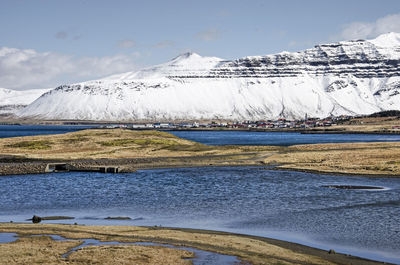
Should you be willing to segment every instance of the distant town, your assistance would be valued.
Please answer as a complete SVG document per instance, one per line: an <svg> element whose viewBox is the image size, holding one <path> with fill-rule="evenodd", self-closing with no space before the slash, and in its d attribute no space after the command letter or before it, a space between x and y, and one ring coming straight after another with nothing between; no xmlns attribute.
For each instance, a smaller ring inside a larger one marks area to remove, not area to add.
<svg viewBox="0 0 400 265"><path fill-rule="evenodd" d="M244 129L242 130L251 129L259 130L268 129L310 129L318 127L330 127L347 122L353 119L369 117L374 115L354 116L350 116L344 115L335 117L334 116L322 119L316 118L307 118L300 120L292 120L281 118L274 120L248 121L220 122L221 121L201 122L158 122L152 123L110 124L101 126L104 128L119 128L142 129L164 129L168 130L203 129ZM399 125L393 125L391 129L400 129Z"/></svg>
<svg viewBox="0 0 400 265"><path fill-rule="evenodd" d="M124 124L118 124L106 125L103 127L110 128L114 128L119 127L137 129L192 129L201 128L205 129L220 128L243 129L255 128L266 129L271 129L278 128L276 129L289 128L309 128L325 126L330 126L335 125L338 118L337 118L319 120L321 119L293 120L289 120L282 118L277 120L255 121L246 121L224 122L220 122L214 121L206 123L192 122L187 122L175 123L171 122L167 123L162 123L158 122L154 123L146 123Z"/></svg>

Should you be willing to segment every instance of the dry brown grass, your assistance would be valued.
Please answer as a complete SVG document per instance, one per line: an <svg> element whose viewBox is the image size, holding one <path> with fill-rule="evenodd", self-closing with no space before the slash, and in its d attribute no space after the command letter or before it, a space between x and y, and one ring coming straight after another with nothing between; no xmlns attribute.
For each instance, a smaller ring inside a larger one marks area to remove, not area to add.
<svg viewBox="0 0 400 265"><path fill-rule="evenodd" d="M140 265L153 264L157 265L168 264L192 264L186 259L193 257L192 253L188 251L157 246L142 246L120 245L113 245L91 246L80 249L63 259L62 255L66 253L72 248L80 245L84 241L55 241L48 236L34 237L27 237L21 238L12 243L0 244L0 264L136 264Z"/></svg>
<svg viewBox="0 0 400 265"><path fill-rule="evenodd" d="M118 158L168 157L173 157L215 155L221 155L245 152L252 149L251 147L245 148L239 147L213 146L209 146L179 138L171 134L165 132L151 131L137 131L118 129L99 129L95 130L87 130L59 135L45 135L20 137L0 139L0 154L7 155L14 155L27 158L48 159L90 159L107 158L107 159ZM275 148L265 147L264 150L270 150Z"/></svg>
<svg viewBox="0 0 400 265"><path fill-rule="evenodd" d="M343 124L331 127L331 129L334 129L347 131L370 132L382 131L385 132L391 132L389 131L397 132L400 130L392 129L393 126L400 126L400 117L365 117L363 118L354 118L350 120L343 123Z"/></svg>
<svg viewBox="0 0 400 265"><path fill-rule="evenodd" d="M8 224L2 223L0 227L0 232L15 232L21 235L44 234L57 234L70 239L92 238L104 241L137 242L143 241L165 243L180 245L218 252L229 255L239 256L243 260L256 264L334 264L334 263L317 256L294 251L286 248L271 244L259 239L244 236L224 234L202 231L182 231L173 229L136 227L128 226L87 226L44 224ZM68 262L70 264L185 264L183 258L192 256L189 252L162 247L124 246L93 246L85 248L69 256L67 260L60 258L61 254L66 253L68 249L77 244L68 241L62 242L53 241L47 237L27 238L14 243L0 244L0 261L7 257L8 264L24 264L19 261L32 260L32 264L43 262L48 264Z"/></svg>
<svg viewBox="0 0 400 265"><path fill-rule="evenodd" d="M183 250L158 246L141 246L119 245L103 245L101 246L90 246L73 253L67 258L68 264L124 264L128 265L132 264L139 265L145 265L149 264L153 265L162 265L166 264L173 265L187 265L192 264L190 260L185 259L193 257L193 253Z"/></svg>
<svg viewBox="0 0 400 265"><path fill-rule="evenodd" d="M266 163L280 163L283 168L324 172L335 173L367 174L376 175L383 175L400 176L400 142L383 142L381 143L352 143L301 145L290 147L284 152L273 155L265 160Z"/></svg>
<svg viewBox="0 0 400 265"><path fill-rule="evenodd" d="M73 241L55 241L50 238L51 237L45 236L38 237L22 238L14 242L5 244L0 244L0 264L65 264L65 262L62 258L61 255L67 252L72 248L80 244L79 242Z"/></svg>

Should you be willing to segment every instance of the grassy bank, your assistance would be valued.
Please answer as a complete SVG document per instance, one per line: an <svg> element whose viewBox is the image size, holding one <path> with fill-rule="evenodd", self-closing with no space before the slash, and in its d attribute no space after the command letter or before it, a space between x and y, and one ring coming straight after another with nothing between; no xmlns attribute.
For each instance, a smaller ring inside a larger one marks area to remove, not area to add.
<svg viewBox="0 0 400 265"><path fill-rule="evenodd" d="M279 148L273 147L254 147L232 146L209 146L180 138L166 132L152 131L137 131L118 129L92 129L58 135L47 135L31 136L0 139L0 154L5 155L12 155L20 157L35 159L56 159L60 160L93 159L143 158L172 157L183 157L213 155L225 155L258 151L265 151L276 150Z"/></svg>
<svg viewBox="0 0 400 265"><path fill-rule="evenodd" d="M96 129L56 135L31 136L0 139L0 175L38 173L44 172L47 161L67 162L77 168L88 168L101 165L111 165L118 166L121 172L130 172L140 169L178 167L268 165L276 165L282 169L348 174L361 174L379 176L400 176L400 142L323 144L301 145L287 147L269 146L210 146L182 139L166 132L152 131L135 131L119 129Z"/></svg>
<svg viewBox="0 0 400 265"><path fill-rule="evenodd" d="M65 259L60 256L81 243L76 241L55 241L46 236L36 237L29 237L33 235L47 235L51 234L60 235L69 239L82 239L89 238L104 241L135 242L152 242L191 247L238 257L243 261L255 264L376 264L380 263L340 254L330 254L325 251L278 240L220 232L188 229L178 229L154 227L116 226L91 226L48 224L21 224L1 223L0 232L17 233L21 238L12 243L0 244L0 260L6 264L21 264L25 263L34 264L44 263L51 264L109 264L190 264L185 258L192 257L194 253L171 248L155 246L114 245L90 246L74 252Z"/></svg>
<svg viewBox="0 0 400 265"><path fill-rule="evenodd" d="M325 144L303 145L292 146L267 158L264 163L275 163L280 164L279 167L280 168L331 173L350 174L381 175L400 177L400 142L383 142L381 143L345 143Z"/></svg>

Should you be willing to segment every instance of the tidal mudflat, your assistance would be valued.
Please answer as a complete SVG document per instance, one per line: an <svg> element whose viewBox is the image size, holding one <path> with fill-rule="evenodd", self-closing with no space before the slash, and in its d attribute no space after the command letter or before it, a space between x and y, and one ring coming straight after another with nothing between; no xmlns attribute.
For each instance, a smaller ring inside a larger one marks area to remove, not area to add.
<svg viewBox="0 0 400 265"><path fill-rule="evenodd" d="M19 239L10 243L0 244L0 259L8 264L31 263L35 264L44 262L62 264L84 264L91 263L108 264L112 263L125 264L192 264L207 264L214 265L236 264L239 259L241 264L346 264L363 265L382 264L377 262L346 255L316 249L282 241L259 237L213 231L190 229L180 229L156 227L112 226L93 226L49 224L12 224L0 223L0 232L13 233L18 233ZM91 241L95 245L87 246Z"/></svg>

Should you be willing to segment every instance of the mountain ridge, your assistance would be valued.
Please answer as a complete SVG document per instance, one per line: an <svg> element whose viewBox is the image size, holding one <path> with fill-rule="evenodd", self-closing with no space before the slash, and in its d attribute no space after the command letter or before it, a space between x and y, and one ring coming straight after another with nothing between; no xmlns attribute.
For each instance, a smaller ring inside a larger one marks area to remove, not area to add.
<svg viewBox="0 0 400 265"><path fill-rule="evenodd" d="M42 119L125 120L197 120L214 119L235 120L287 118L297 119L305 116L320 117L343 115L369 114L379 111L400 108L400 33L388 33L371 40L356 40L316 45L316 47L297 52L284 52L276 54L260 56L249 56L234 60L226 60L215 57L203 57L194 53L185 53L166 63L146 68L138 71L119 74L100 79L69 85L63 85L46 93L31 104L16 114L22 117L30 117Z"/></svg>

